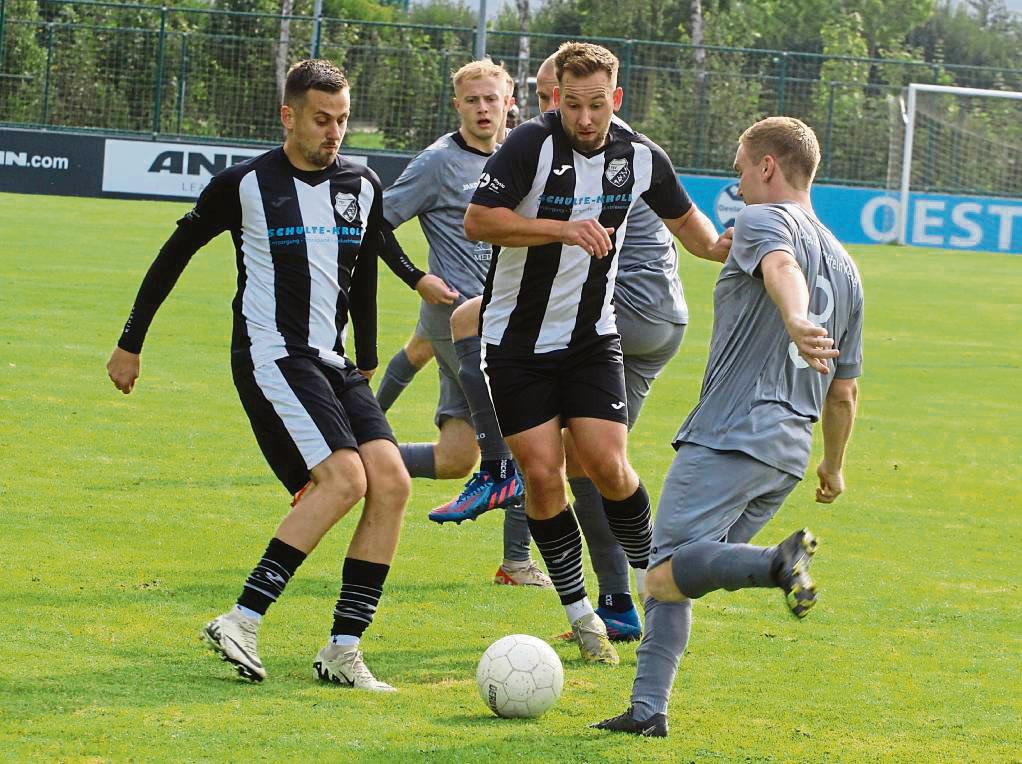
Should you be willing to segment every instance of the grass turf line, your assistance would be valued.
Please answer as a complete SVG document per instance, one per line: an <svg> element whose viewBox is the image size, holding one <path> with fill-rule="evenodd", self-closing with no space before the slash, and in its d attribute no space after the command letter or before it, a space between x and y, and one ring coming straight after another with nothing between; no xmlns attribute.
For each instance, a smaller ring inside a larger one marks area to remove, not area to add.
<svg viewBox="0 0 1022 764"><path fill-rule="evenodd" d="M872 246L853 249L867 289L865 373L846 475L848 490L831 509L812 503L813 479L804 481L760 538L772 543L805 523L824 540L815 565L822 599L805 623L790 619L777 592L718 593L696 603L693 636L671 702L672 737L666 742L615 737L585 727L624 709L633 675L635 645L623 646L620 669L583 667L571 645L555 645L567 668L564 694L554 709L538 721L494 720L477 697L475 663L489 642L514 631L549 637L566 627L553 594L490 585L501 554L499 516L456 527L429 524L425 512L458 492L460 481L415 481L397 562L364 649L373 671L402 690L386 699L319 685L311 680L311 661L327 635L351 521L344 521L324 540L267 618L259 642L270 680L249 686L199 647L197 628L231 603L288 503L262 459L229 379L229 337L235 273L228 236L197 254L149 331L139 383L131 397L115 392L103 369L146 267L187 205L1 194L0 326L0 532L6 551L0 631L0 757L10 760L326 759L352 761L475 761L496 757L527 761L1018 761L1022 640L1020 441L1019 391L1022 258ZM680 354L658 380L631 439L631 457L655 498L672 454L668 440L696 399L707 353L715 266L684 256L681 266L692 322ZM416 295L384 270L380 278L381 367L416 325ZM394 427L403 440L431 439L437 372L430 365L392 409ZM413 223L399 235L421 266L426 258L421 234Z"/></svg>

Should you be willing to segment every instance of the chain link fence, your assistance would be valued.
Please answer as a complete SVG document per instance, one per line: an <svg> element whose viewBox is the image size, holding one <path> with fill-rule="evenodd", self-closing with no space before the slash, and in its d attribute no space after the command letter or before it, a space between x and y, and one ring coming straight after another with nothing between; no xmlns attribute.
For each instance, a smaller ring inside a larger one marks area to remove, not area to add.
<svg viewBox="0 0 1022 764"><path fill-rule="evenodd" d="M284 72L291 62L311 55L331 58L344 68L351 83L353 120L346 143L350 148L417 151L456 124L449 73L472 58L475 30L345 20L68 0L0 0L0 124L229 141L276 142L282 138L277 114ZM666 148L679 170L696 173L729 174L737 137L746 126L768 114L796 115L815 128L824 146L820 180L884 187L887 177L891 111L889 103L910 81L1022 91L1022 71L748 49L710 47L621 39L594 39L614 51L621 60L620 83L626 92L622 117ZM487 36L487 53L521 80L531 75L565 38L491 30ZM521 82L526 117L536 115L535 101Z"/></svg>

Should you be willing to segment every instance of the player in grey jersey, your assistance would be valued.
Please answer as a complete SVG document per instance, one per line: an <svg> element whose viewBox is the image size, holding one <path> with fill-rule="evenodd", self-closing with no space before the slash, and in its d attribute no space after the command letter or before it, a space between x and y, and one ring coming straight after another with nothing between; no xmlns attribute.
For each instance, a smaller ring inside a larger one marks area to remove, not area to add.
<svg viewBox="0 0 1022 764"><path fill-rule="evenodd" d="M714 323L710 353L699 402L679 430L674 443L677 453L666 477L654 529L646 606L646 633L637 652L637 670L629 710L594 726L646 736L667 736L667 704L678 665L688 643L691 621L691 600L721 588L731 591L748 587L781 588L793 614L802 618L816 601L815 587L808 570L817 542L807 529L799 530L774 547L747 544L770 519L806 472L814 423L822 417L824 452L818 474L817 502L830 503L844 490L843 461L855 414L858 378L862 365L863 290L854 262L813 212L809 191L821 154L813 131L795 118L774 117L756 123L742 134L735 161L740 193L749 205L736 218L733 244L714 290Z"/></svg>
<svg viewBox="0 0 1022 764"><path fill-rule="evenodd" d="M627 230L621 246L615 290L615 305L623 356L629 429L634 426L652 383L680 347L688 320L688 311L678 274L678 253L673 237L660 218L640 199L629 213ZM566 474L575 500L574 507L599 584L599 604L595 611L606 626L611 641L633 640L641 637L641 623L631 597L627 557L610 529L599 493L578 463L570 436L566 436ZM452 317L452 332L455 342L478 335L480 297L458 306ZM545 60L536 73L536 91L541 113L554 108L554 88L558 86L553 55ZM561 637L571 637L571 631Z"/></svg>
<svg viewBox="0 0 1022 764"><path fill-rule="evenodd" d="M387 242L383 257L390 267L423 296L415 335L429 341L439 369L440 397L434 418L440 434L437 443L405 443L399 447L411 477L456 478L467 475L481 455L480 469L470 481L466 494L433 510L429 518L438 521L472 519L485 509L504 508L504 558L496 577L496 582L549 587L551 582L530 557L530 536L522 503L523 485L491 409L472 402L471 392L464 391L459 372L459 356L464 354L463 343L457 346L451 340L450 319L455 306L481 292L492 255L491 244L466 239L461 222L484 165L503 135L512 82L506 70L487 59L468 63L453 74L454 104L462 122L458 130L443 136L414 158L394 184L384 192L383 212ZM402 252L389 227L395 227L417 216L429 243L429 274L418 272Z"/></svg>

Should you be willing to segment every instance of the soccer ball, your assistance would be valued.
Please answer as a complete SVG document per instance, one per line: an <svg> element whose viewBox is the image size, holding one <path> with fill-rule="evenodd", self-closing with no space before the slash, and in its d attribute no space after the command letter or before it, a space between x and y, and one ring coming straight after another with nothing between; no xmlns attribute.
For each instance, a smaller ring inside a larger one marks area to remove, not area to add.
<svg viewBox="0 0 1022 764"><path fill-rule="evenodd" d="M489 646L482 656L477 671L477 682L481 698L490 710L499 716L507 718L538 717L554 705L561 693L563 684L563 668L555 651L545 642L532 636L517 634L501 638Z"/></svg>

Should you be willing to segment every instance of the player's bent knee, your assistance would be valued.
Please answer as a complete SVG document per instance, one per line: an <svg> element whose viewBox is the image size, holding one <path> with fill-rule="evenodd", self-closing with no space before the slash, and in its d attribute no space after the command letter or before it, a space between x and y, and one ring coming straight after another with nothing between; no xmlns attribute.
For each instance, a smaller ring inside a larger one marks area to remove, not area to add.
<svg viewBox="0 0 1022 764"><path fill-rule="evenodd" d="M627 460L614 457L609 458L599 458L594 461L590 460L585 466L586 472L600 490L602 494L611 498L623 499L634 492L634 473Z"/></svg>
<svg viewBox="0 0 1022 764"><path fill-rule="evenodd" d="M481 298L473 298L455 309L451 317L450 323L453 339L457 340L478 336L478 326L481 302Z"/></svg>
<svg viewBox="0 0 1022 764"><path fill-rule="evenodd" d="M672 570L671 560L669 559L648 572L645 583L647 594L662 602L680 602L686 599L675 583Z"/></svg>
<svg viewBox="0 0 1022 764"><path fill-rule="evenodd" d="M379 477L370 484L367 496L372 499L372 505L388 511L402 512L411 494L411 480L406 471L402 469Z"/></svg>

